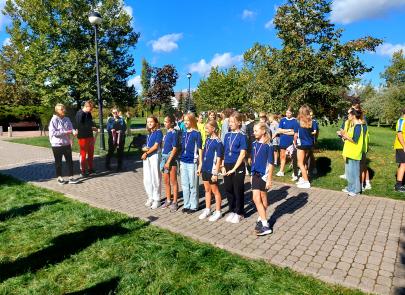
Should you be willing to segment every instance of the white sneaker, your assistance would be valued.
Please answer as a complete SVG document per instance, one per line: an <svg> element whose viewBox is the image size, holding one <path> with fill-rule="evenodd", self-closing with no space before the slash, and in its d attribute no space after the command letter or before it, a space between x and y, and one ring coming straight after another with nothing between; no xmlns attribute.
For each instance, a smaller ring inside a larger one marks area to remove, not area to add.
<svg viewBox="0 0 405 295"><path fill-rule="evenodd" d="M292 174L292 179L291 179L293 182L298 180L298 177L294 174Z"/></svg>
<svg viewBox="0 0 405 295"><path fill-rule="evenodd" d="M229 213L225 221L227 222L231 222L236 214L232 212L233 213Z"/></svg>
<svg viewBox="0 0 405 295"><path fill-rule="evenodd" d="M234 216L230 222L234 224L236 224L240 222L244 217L242 215L234 214Z"/></svg>
<svg viewBox="0 0 405 295"><path fill-rule="evenodd" d="M284 176L284 172L280 171L276 174L276 176L281 177L283 177Z"/></svg>
<svg viewBox="0 0 405 295"><path fill-rule="evenodd" d="M370 190L372 188L370 183L366 183L366 185L362 188L365 190Z"/></svg>
<svg viewBox="0 0 405 295"><path fill-rule="evenodd" d="M348 193L350 192L346 189L348 188L344 188L343 190L342 188L342 192L349 194Z"/></svg>
<svg viewBox="0 0 405 295"><path fill-rule="evenodd" d="M349 191L348 196L353 197L358 196L358 194L351 192L350 193Z"/></svg>
<svg viewBox="0 0 405 295"><path fill-rule="evenodd" d="M215 211L209 218L208 220L211 222L215 222L216 221L222 217L221 211Z"/></svg>
<svg viewBox="0 0 405 295"><path fill-rule="evenodd" d="M75 177L70 177L68 181L69 184L76 184L80 181L79 180L74 178Z"/></svg>
<svg viewBox="0 0 405 295"><path fill-rule="evenodd" d="M308 181L304 181L304 182L297 184L298 189L299 188L302 188L307 189L311 187L310 182Z"/></svg>
<svg viewBox="0 0 405 295"><path fill-rule="evenodd" d="M152 199L148 199L145 204L146 207L151 207L153 200Z"/></svg>
<svg viewBox="0 0 405 295"><path fill-rule="evenodd" d="M62 185L65 184L66 184L66 182L62 177L58 177L57 180L58 184Z"/></svg>
<svg viewBox="0 0 405 295"><path fill-rule="evenodd" d="M160 206L160 202L157 201L153 201L151 208L152 209L156 209Z"/></svg>
<svg viewBox="0 0 405 295"><path fill-rule="evenodd" d="M209 208L205 208L207 209L204 209L202 213L200 214L199 219L202 220L208 217L209 215L210 217L211 211Z"/></svg>
<svg viewBox="0 0 405 295"><path fill-rule="evenodd" d="M303 176L302 178L301 176L296 184L297 184L297 185L304 182Z"/></svg>
<svg viewBox="0 0 405 295"><path fill-rule="evenodd" d="M345 174L341 175L338 177L342 179L347 179Z"/></svg>

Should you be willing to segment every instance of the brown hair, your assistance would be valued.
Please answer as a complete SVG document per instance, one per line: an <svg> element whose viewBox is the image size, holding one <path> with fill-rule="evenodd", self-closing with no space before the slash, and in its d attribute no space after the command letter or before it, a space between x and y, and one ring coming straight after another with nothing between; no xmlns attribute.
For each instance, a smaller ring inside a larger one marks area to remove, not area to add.
<svg viewBox="0 0 405 295"><path fill-rule="evenodd" d="M214 134L218 137L220 137L220 132L217 121L215 120L208 120L206 124L207 125L209 125L214 128Z"/></svg>
<svg viewBox="0 0 405 295"><path fill-rule="evenodd" d="M208 119L212 114L216 120L217 116L217 113L213 111L209 111L208 114Z"/></svg>
<svg viewBox="0 0 405 295"><path fill-rule="evenodd" d="M155 128L153 129L149 129L147 126L147 131L150 133L158 129L159 129L160 125L159 127L159 122L157 117L154 115L150 115L149 117L148 115L146 122L149 119L153 119L153 120L155 123Z"/></svg>
<svg viewBox="0 0 405 295"><path fill-rule="evenodd" d="M300 107L298 115L298 119L301 127L304 128L311 128L312 126L312 119L310 113L311 115L312 110L309 106L305 105L304 105Z"/></svg>
<svg viewBox="0 0 405 295"><path fill-rule="evenodd" d="M235 111L228 117L232 117L239 123L239 127L241 127L243 121L243 117L242 114L236 111Z"/></svg>
<svg viewBox="0 0 405 295"><path fill-rule="evenodd" d="M234 111L232 109L228 108L224 110L223 113L225 118L229 118L233 113Z"/></svg>
<svg viewBox="0 0 405 295"><path fill-rule="evenodd" d="M165 117L168 119L169 119L171 128L173 128L175 125L175 117L171 114L170 114Z"/></svg>
<svg viewBox="0 0 405 295"><path fill-rule="evenodd" d="M196 130L198 129L197 125L197 121L195 115L192 113L188 113L184 115L184 120L187 117L190 122L190 126L191 128Z"/></svg>
<svg viewBox="0 0 405 295"><path fill-rule="evenodd" d="M260 129L265 131L265 139L264 143L267 144L269 144L271 140L271 135L270 135L268 127L266 123L262 123L260 122L254 125L260 128Z"/></svg>

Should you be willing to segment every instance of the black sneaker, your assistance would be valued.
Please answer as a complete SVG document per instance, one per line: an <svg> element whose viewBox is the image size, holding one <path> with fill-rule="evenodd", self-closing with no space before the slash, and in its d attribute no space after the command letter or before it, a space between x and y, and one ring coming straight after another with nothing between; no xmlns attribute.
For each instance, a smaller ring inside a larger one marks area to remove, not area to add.
<svg viewBox="0 0 405 295"><path fill-rule="evenodd" d="M258 236L262 236L267 235L272 233L272 230L267 226L262 226L260 230L256 233L257 235Z"/></svg>
<svg viewBox="0 0 405 295"><path fill-rule="evenodd" d="M193 214L193 213L197 212L197 209L189 209L187 213L189 214Z"/></svg>
<svg viewBox="0 0 405 295"><path fill-rule="evenodd" d="M405 186L397 186L396 184L395 189L395 191L404 193L405 191Z"/></svg>
<svg viewBox="0 0 405 295"><path fill-rule="evenodd" d="M255 228L255 232L259 232L263 226L261 220L259 220L256 224Z"/></svg>
<svg viewBox="0 0 405 295"><path fill-rule="evenodd" d="M62 185L66 184L66 182L62 177L58 177L57 180L58 184Z"/></svg>
<svg viewBox="0 0 405 295"><path fill-rule="evenodd" d="M190 209L187 208L183 208L182 211L182 213L188 213Z"/></svg>

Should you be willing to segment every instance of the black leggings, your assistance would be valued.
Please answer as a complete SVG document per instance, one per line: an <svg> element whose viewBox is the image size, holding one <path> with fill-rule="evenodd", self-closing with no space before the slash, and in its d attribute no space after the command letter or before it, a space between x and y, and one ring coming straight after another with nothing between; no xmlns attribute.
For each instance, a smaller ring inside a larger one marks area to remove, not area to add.
<svg viewBox="0 0 405 295"><path fill-rule="evenodd" d="M62 158L64 155L68 168L69 172L69 176L73 176L73 165L72 154L71 145L66 145L68 146L52 147L53 154L54 154L55 162L56 176L61 178L62 174Z"/></svg>
<svg viewBox="0 0 405 295"><path fill-rule="evenodd" d="M125 134L121 134L121 137L119 145L114 145L112 136L109 136L108 143L109 147L108 148L108 153L106 157L106 166L108 167L110 166L111 158L114 153L115 149L117 149L117 167L118 169L122 168L122 163L124 150L125 142Z"/></svg>
<svg viewBox="0 0 405 295"><path fill-rule="evenodd" d="M235 213L239 215L244 215L244 183L246 171L244 162L237 169L235 173L228 176L224 176L224 186L228 201L229 207L229 211ZM224 164L226 171L231 170L236 164Z"/></svg>

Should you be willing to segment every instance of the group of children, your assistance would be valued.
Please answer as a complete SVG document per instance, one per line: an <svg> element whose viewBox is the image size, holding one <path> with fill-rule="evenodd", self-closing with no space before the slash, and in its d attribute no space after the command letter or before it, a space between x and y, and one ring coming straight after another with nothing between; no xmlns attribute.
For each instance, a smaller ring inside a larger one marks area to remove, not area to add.
<svg viewBox="0 0 405 295"><path fill-rule="evenodd" d="M241 113L226 109L220 122L215 112L209 112L206 121L202 115L197 118L190 112L180 120L170 115L164 118L165 136L160 129L158 119L154 116L149 116L146 122L148 133L142 156L144 171L144 184L148 199L144 205L153 209L160 207L175 212L178 208L178 193L177 174L180 169L183 198L182 213L195 213L198 209L198 195L199 179L201 175L205 192L205 206L198 218L214 222L221 218L222 197L218 185L218 177L223 176L224 190L228 201L229 211L225 221L238 224L244 217L245 179L246 173L250 174L253 199L259 216L255 228L256 234L260 236L272 233L268 220L267 212L268 206L267 191L271 188L273 170L278 160L278 154L280 150L280 170L276 175L283 176L288 148L294 160L293 165L301 171L302 177L298 179L298 171L293 172L298 188L310 188L309 175L308 171L311 161L311 153L319 130L316 121L312 117L312 110L305 105L300 108L297 119L293 118L291 110L287 110L285 117L278 123L274 114L269 119L265 113L260 113L260 121L256 123L253 115L245 119ZM160 205L161 181L163 173L166 196L164 203ZM212 194L215 199L215 211L211 211Z"/></svg>

